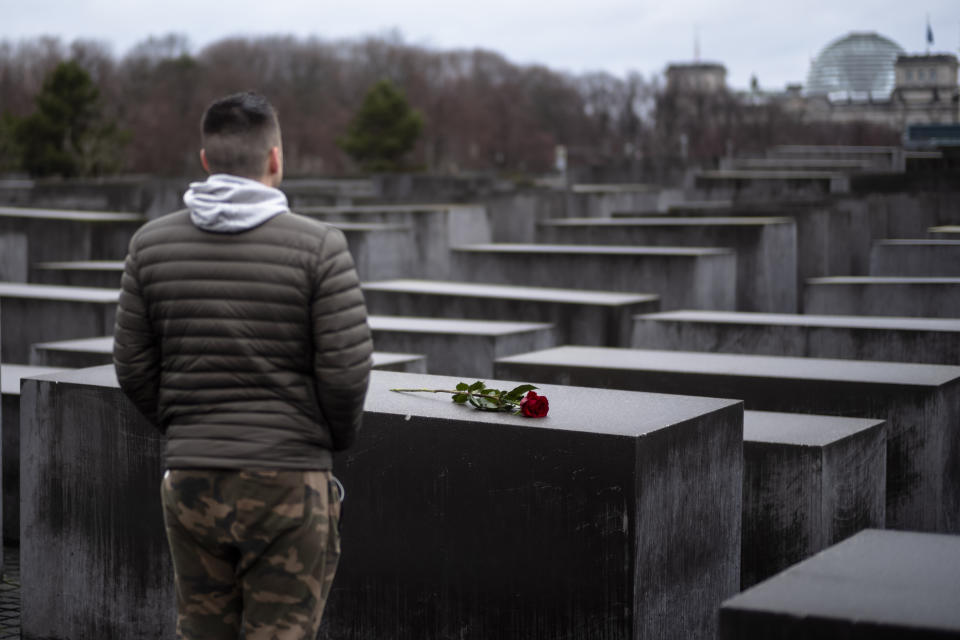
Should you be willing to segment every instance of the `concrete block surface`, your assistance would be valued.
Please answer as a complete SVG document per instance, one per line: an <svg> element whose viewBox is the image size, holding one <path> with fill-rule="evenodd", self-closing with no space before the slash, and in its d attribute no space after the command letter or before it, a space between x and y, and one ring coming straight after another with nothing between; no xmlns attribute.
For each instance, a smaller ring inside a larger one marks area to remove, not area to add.
<svg viewBox="0 0 960 640"><path fill-rule="evenodd" d="M6 257L0 260L0 280L25 282L30 273L30 265L37 262L91 260L122 260L126 254L129 241L135 231L147 220L141 214L88 211L73 211L37 208L0 207L0 244Z"/></svg>
<svg viewBox="0 0 960 640"><path fill-rule="evenodd" d="M753 411L746 411L744 417L744 474L741 588L747 588L866 528L883 528L885 524L886 441L884 421L827 416Z"/></svg>
<svg viewBox="0 0 960 640"><path fill-rule="evenodd" d="M614 292L425 280L388 280L364 283L363 288L368 310L370 314L469 319L485 319L528 322L546 322L556 325L559 344L581 344L611 346L628 346L635 314L659 309L659 299L657 295Z"/></svg>
<svg viewBox="0 0 960 640"><path fill-rule="evenodd" d="M556 334L553 324L537 323L371 315L369 321L376 350L425 354L429 373L481 378L492 377L494 359L503 356L556 345Z"/></svg>
<svg viewBox="0 0 960 640"><path fill-rule="evenodd" d="M124 268L124 263L121 259L114 261L81 261L59 262L42 262L31 265L31 282L53 285L119 289Z"/></svg>
<svg viewBox="0 0 960 640"><path fill-rule="evenodd" d="M414 276L421 273L422 267L417 260L417 254L410 249L416 244L412 225L402 224L351 222L337 222L332 225L343 231L360 280L402 276Z"/></svg>
<svg viewBox="0 0 960 640"><path fill-rule="evenodd" d="M960 225L941 225L928 228L928 234L935 239L953 239L960 238Z"/></svg>
<svg viewBox="0 0 960 640"><path fill-rule="evenodd" d="M960 319L940 318L913 318L882 316L846 316L803 314L775 314L740 312L722 312L690 310L639 315L634 318L634 330L631 347L640 348L807 357L947 364L960 364Z"/></svg>
<svg viewBox="0 0 960 640"><path fill-rule="evenodd" d="M792 218L759 217L654 217L602 219L556 219L540 223L539 242L558 244L649 246L687 246L732 248L737 254L737 309L746 311L795 312L797 305L797 240L796 223Z"/></svg>
<svg viewBox="0 0 960 640"><path fill-rule="evenodd" d="M44 367L85 368L112 364L113 336L33 344L31 364ZM418 354L383 352L373 352L373 368L414 373L426 373L426 358Z"/></svg>
<svg viewBox="0 0 960 640"><path fill-rule="evenodd" d="M427 373L426 357L419 354L413 354L386 352L374 352L372 356L373 362L373 369L380 370L425 374Z"/></svg>
<svg viewBox="0 0 960 640"><path fill-rule="evenodd" d="M23 637L68 640L75 638L136 638L154 640L173 637L176 618L171 564L164 531L159 485L163 472L161 434L146 421L119 390L111 366L35 377L23 383L21 401L21 582L21 629Z"/></svg>
<svg viewBox="0 0 960 640"><path fill-rule="evenodd" d="M29 363L31 344L39 342L107 335L113 332L116 309L120 293L119 289L88 288L0 282L0 361L13 364L25 364Z"/></svg>
<svg viewBox="0 0 960 640"><path fill-rule="evenodd" d="M960 277L960 239L920 239L916 240L896 239L888 239L875 242L871 251L870 276L926 277Z"/></svg>
<svg viewBox="0 0 960 640"><path fill-rule="evenodd" d="M839 277L809 278L804 287L803 313L845 315L865 315L946 318L960 318L960 277Z"/></svg>
<svg viewBox="0 0 960 640"><path fill-rule="evenodd" d="M725 640L763 638L845 640L864 640L876 638L901 638L908 640L935 638L960 638L960 589L956 578L960 573L960 537L925 533L874 530L870 529L838 544L725 602L720 610L720 639Z"/></svg>
<svg viewBox="0 0 960 640"><path fill-rule="evenodd" d="M521 244L504 243L462 246L453 249L454 272L460 280L515 285L659 294L662 309L687 308L733 309L736 301L736 255L729 249L694 247L646 247Z"/></svg>
<svg viewBox="0 0 960 640"><path fill-rule="evenodd" d="M494 370L497 377L563 384L743 399L748 410L819 414L887 420L887 468L886 513L887 527L960 534L960 465L954 464L960 454L960 367L942 365L651 350L567 346L498 359Z"/></svg>
<svg viewBox="0 0 960 640"><path fill-rule="evenodd" d="M2 432L2 444L0 448L2 452L2 513L2 532L4 545L16 545L20 539L19 521L20 503L20 381L25 378L57 372L58 368L20 365L0 364L0 396L2 400L0 411L0 432Z"/></svg>
<svg viewBox="0 0 960 640"><path fill-rule="evenodd" d="M451 272L451 247L463 244L491 242L492 238L489 217L484 206L472 204L384 204L378 205L339 207L302 207L298 212L341 227L347 232L347 226L368 225L391 225L405 230L395 232L389 237L382 232L375 237L369 235L362 246L360 236L355 235L351 250L355 245L359 254L358 265L369 262L369 267L358 269L362 279L379 279L401 277L447 277ZM391 260L399 265L391 269Z"/></svg>
<svg viewBox="0 0 960 640"><path fill-rule="evenodd" d="M849 179L844 173L810 170L768 170L711 170L699 172L694 178L694 186L697 194L709 199L727 199L739 202L788 200L795 201L817 201L834 194L848 193L850 189Z"/></svg>
<svg viewBox="0 0 960 640"><path fill-rule="evenodd" d="M473 410L432 394L391 393L397 387L445 388L457 379L379 371L372 374L363 425L355 448L336 457L335 470L347 488L341 561L321 631L322 638L414 637L447 639L454 628L471 637L559 638L714 637L718 605L738 591L739 565L742 405L736 401L544 386L540 391L551 399L551 414L539 420ZM81 637L165 638L174 635L173 585L159 499L162 440L120 393L111 366L31 379L24 384L24 514L21 553L24 637L70 640ZM506 388L514 382L487 381Z"/></svg>

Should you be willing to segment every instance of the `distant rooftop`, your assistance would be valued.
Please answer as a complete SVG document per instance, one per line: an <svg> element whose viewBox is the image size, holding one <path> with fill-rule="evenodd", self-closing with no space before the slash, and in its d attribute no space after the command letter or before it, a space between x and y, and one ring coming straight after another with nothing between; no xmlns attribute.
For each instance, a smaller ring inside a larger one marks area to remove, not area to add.
<svg viewBox="0 0 960 640"><path fill-rule="evenodd" d="M873 32L854 32L834 41L824 48L811 64L806 85L806 94L811 95L825 95L834 98L853 95L865 95L875 99L887 99L895 87L895 65L897 58L906 53L899 45L890 39Z"/></svg>
<svg viewBox="0 0 960 640"><path fill-rule="evenodd" d="M715 70L713 71L720 70L725 71L725 67L723 64L716 62L684 62L686 63L675 62L668 65L668 69L698 70L700 71Z"/></svg>
<svg viewBox="0 0 960 640"><path fill-rule="evenodd" d="M957 57L950 53L938 53L934 54L903 54L897 57L897 63L912 63L916 62L929 63L957 63Z"/></svg>

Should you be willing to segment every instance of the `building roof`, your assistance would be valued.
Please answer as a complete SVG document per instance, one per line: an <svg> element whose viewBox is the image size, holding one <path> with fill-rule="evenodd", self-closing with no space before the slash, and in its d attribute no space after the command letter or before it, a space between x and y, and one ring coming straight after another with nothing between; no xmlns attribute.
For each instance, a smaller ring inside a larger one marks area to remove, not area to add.
<svg viewBox="0 0 960 640"><path fill-rule="evenodd" d="M725 67L722 63L708 62L678 63L670 63L667 68L668 72L672 70L685 71L726 71Z"/></svg>
<svg viewBox="0 0 960 640"><path fill-rule="evenodd" d="M940 63L947 63L958 64L957 56L950 54L941 54L909 55L905 54L898 56L896 62L899 64L906 63L911 64L915 63L919 64Z"/></svg>
<svg viewBox="0 0 960 640"><path fill-rule="evenodd" d="M811 95L826 95L832 98L860 95L882 99L888 98L895 85L895 64L898 57L906 52L890 39L873 32L854 32L834 41L824 48L811 64L807 79L806 94Z"/></svg>

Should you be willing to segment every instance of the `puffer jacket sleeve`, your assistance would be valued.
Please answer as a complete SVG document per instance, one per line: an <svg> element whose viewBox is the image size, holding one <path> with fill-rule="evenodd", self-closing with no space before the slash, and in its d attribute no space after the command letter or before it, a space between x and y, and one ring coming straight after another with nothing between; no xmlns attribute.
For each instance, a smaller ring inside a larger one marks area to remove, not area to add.
<svg viewBox="0 0 960 640"><path fill-rule="evenodd" d="M314 366L317 396L321 411L331 431L334 450L343 450L352 444L360 425L372 361L373 343L367 319L367 313L356 270L343 233L338 229L330 228L324 240L316 270L311 307L314 343Z"/></svg>
<svg viewBox="0 0 960 640"><path fill-rule="evenodd" d="M113 357L116 373L121 389L134 403L139 410L155 425L162 428L158 423L158 401L161 367L159 341L151 326L141 288L132 242L131 249L126 259L121 284L121 293L115 322Z"/></svg>

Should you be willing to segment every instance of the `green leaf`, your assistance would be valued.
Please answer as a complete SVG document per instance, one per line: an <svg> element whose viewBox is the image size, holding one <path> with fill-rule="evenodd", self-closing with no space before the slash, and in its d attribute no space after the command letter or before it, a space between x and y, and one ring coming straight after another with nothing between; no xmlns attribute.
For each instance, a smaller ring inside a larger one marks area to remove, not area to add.
<svg viewBox="0 0 960 640"><path fill-rule="evenodd" d="M529 384L525 384L517 387L510 391L507 397L512 400L519 400L523 395L532 390L537 389L537 387Z"/></svg>
<svg viewBox="0 0 960 640"><path fill-rule="evenodd" d="M469 397L467 394L456 394L451 397L453 402L461 404L466 402Z"/></svg>
<svg viewBox="0 0 960 640"><path fill-rule="evenodd" d="M486 387L485 386L484 382L480 381L475 382L469 386L469 390L472 391L478 391L482 390Z"/></svg>
<svg viewBox="0 0 960 640"><path fill-rule="evenodd" d="M480 410L489 411L498 411L502 409L502 405L495 401L488 398L477 398L478 402L475 406Z"/></svg>
<svg viewBox="0 0 960 640"><path fill-rule="evenodd" d="M461 391L469 390L468 389L469 385L465 382L461 382L456 385L456 390Z"/></svg>

